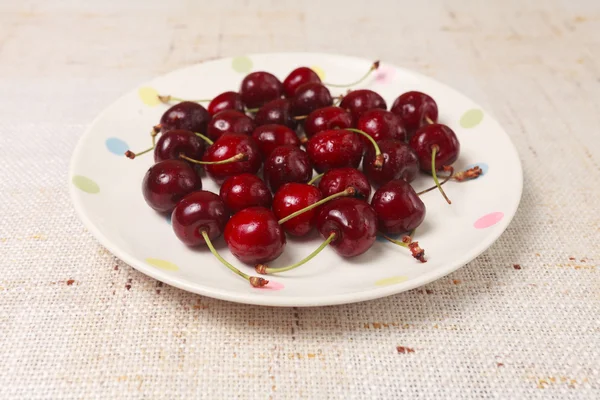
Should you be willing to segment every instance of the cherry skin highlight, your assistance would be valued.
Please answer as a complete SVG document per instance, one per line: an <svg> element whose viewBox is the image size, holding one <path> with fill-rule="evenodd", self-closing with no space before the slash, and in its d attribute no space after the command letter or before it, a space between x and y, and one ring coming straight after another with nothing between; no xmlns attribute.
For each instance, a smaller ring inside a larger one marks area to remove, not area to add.
<svg viewBox="0 0 600 400"><path fill-rule="evenodd" d="M436 122L438 117L438 108L436 102L428 95L424 93L416 91L410 91L399 96L394 102L390 110L393 113L399 116L404 124L405 128L412 134L423 125L427 124L427 119L433 122Z"/></svg>
<svg viewBox="0 0 600 400"><path fill-rule="evenodd" d="M406 142L407 134L401 119L396 115L388 111L381 109L373 109L363 113L357 123L357 129L364 131L377 141L388 139L394 139ZM367 138L362 138L365 145L369 145Z"/></svg>
<svg viewBox="0 0 600 400"><path fill-rule="evenodd" d="M315 203L323 198L322 194L315 186L306 184L296 183L286 183L276 192L273 201L273 211L278 220ZM306 211L299 215L283 223L282 226L286 232L294 236L304 236L310 232L314 226L315 218L319 207Z"/></svg>
<svg viewBox="0 0 600 400"><path fill-rule="evenodd" d="M180 129L203 133L206 131L209 120L210 121L211 117L207 110L201 105L194 102L185 101L174 105L167 110L162 116L160 122L160 131L164 133L171 130Z"/></svg>
<svg viewBox="0 0 600 400"><path fill-rule="evenodd" d="M209 138L214 141L218 139L223 133L240 133L250 135L255 127L254 121L249 117L243 113L235 110L225 110L215 114L210 122L209 122L206 133Z"/></svg>
<svg viewBox="0 0 600 400"><path fill-rule="evenodd" d="M247 173L233 176L224 181L220 189L220 196L226 206L232 213L236 213L246 208L258 206L267 208L271 207L272 201L272 196L266 184L260 178L255 175Z"/></svg>
<svg viewBox="0 0 600 400"><path fill-rule="evenodd" d="M409 232L418 227L423 221L425 217L426 211L425 205L409 183L403 180L392 180L379 188L375 193L371 202L372 207L376 211L378 222L378 229L385 234L395 234Z"/></svg>
<svg viewBox="0 0 600 400"><path fill-rule="evenodd" d="M213 116L222 111L227 110L233 110L241 112L244 112L244 105L242 101L241 96L238 92L228 91L223 93L222 93L212 99L207 108L210 115Z"/></svg>
<svg viewBox="0 0 600 400"><path fill-rule="evenodd" d="M265 161L263 173L265 181L272 191L276 192L283 184L291 182L306 183L312 178L312 166L308 154L296 146L290 145L276 147Z"/></svg>
<svg viewBox="0 0 600 400"><path fill-rule="evenodd" d="M361 161L363 150L363 144L360 138L356 133L342 129L321 131L310 138L307 144L307 151L314 168L320 173L333 169L346 167L357 168Z"/></svg>
<svg viewBox="0 0 600 400"><path fill-rule="evenodd" d="M249 73L242 81L239 92L243 102L247 108L258 108L270 101L281 97L283 93L283 87L281 82L272 74L262 71Z"/></svg>
<svg viewBox="0 0 600 400"><path fill-rule="evenodd" d="M229 219L229 213L222 199L217 195L211 192L203 190L199 190L191 193L178 202L173 211L171 220L173 229L177 237L184 243L189 246L194 246L207 245L202 233L204 230L212 241L217 238L223 233L226 224Z"/></svg>
<svg viewBox="0 0 600 400"><path fill-rule="evenodd" d="M333 105L333 100L329 90L323 84L312 82L310 83L306 83L298 87L291 101L291 106L292 114L296 116L305 116L317 109Z"/></svg>
<svg viewBox="0 0 600 400"><path fill-rule="evenodd" d="M311 69L307 67L299 67L292 71L285 79L283 83L283 88L285 97L292 98L296 92L296 89L300 86L307 83L321 83L321 80L317 74Z"/></svg>
<svg viewBox="0 0 600 400"><path fill-rule="evenodd" d="M160 162L152 166L145 174L142 185L142 190L144 198L149 206L155 210L161 212L169 212L175 207L178 201L188 194L202 188L202 182L200 178L193 167L185 161L169 159Z"/></svg>
<svg viewBox="0 0 600 400"><path fill-rule="evenodd" d="M363 113L372 109L388 109L385 100L377 93L368 89L361 89L352 91L346 95L345 95L340 104L340 107L349 111L353 118L353 123L355 126Z"/></svg>
<svg viewBox="0 0 600 400"><path fill-rule="evenodd" d="M190 131L178 129L162 134L157 142L154 151L154 157L155 163L169 159L179 159L180 155L181 154L194 159L201 159L205 150L205 145L204 140L200 138Z"/></svg>

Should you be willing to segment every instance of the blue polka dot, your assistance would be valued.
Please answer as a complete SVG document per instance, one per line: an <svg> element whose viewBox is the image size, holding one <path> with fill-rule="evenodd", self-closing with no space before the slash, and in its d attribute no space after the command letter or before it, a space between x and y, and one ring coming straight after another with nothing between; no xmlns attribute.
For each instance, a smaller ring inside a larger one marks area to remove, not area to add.
<svg viewBox="0 0 600 400"><path fill-rule="evenodd" d="M172 223L171 218L172 220L172 214L170 213L169 212L166 216L166 220L169 225L173 224Z"/></svg>
<svg viewBox="0 0 600 400"><path fill-rule="evenodd" d="M105 143L106 146L108 150L112 153L116 155L123 156L125 153L129 148L128 144L122 140L118 138L114 137L110 138L108 138Z"/></svg>
<svg viewBox="0 0 600 400"><path fill-rule="evenodd" d="M395 240L401 240L404 235L405 234L389 234L387 236ZM380 242L387 243L389 243L389 241L382 236L381 235L377 235L376 240Z"/></svg>
<svg viewBox="0 0 600 400"><path fill-rule="evenodd" d="M467 169L474 168L472 167L478 166L481 168L482 172L482 176L487 174L488 170L489 169L488 164L481 162L480 163L476 163L468 165L466 168Z"/></svg>

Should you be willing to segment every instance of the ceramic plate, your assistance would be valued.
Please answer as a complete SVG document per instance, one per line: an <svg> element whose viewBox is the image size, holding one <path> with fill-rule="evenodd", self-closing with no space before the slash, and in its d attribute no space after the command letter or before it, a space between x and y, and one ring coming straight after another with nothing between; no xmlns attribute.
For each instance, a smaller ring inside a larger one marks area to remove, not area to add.
<svg viewBox="0 0 600 400"><path fill-rule="evenodd" d="M151 81L126 94L99 115L81 139L73 155L70 171L71 195L77 212L87 227L104 246L125 262L149 276L184 290L220 299L251 304L278 306L316 306L350 303L383 297L418 287L453 272L486 250L505 230L517 209L522 191L522 170L517 153L507 134L491 115L465 96L445 85L417 73L383 63L378 71L359 86L380 92L390 106L398 95L411 89L429 93L437 101L440 112L439 121L453 128L461 142L461 154L455 165L457 171L477 163L485 172L479 179L463 183L449 182L445 187L453 203L449 206L435 190L422 196L428 210L425 221L417 230L416 238L425 250L428 262L424 264L416 262L405 249L379 239L366 254L350 259L343 259L328 247L316 258L294 271L269 277L271 282L266 288L256 289L218 263L207 249L190 249L178 241L173 232L168 217L155 212L146 205L141 192L142 177L153 162L152 153L132 160L122 156L126 149L145 149L149 144L149 131L168 107L157 100L156 93L170 94L186 98L209 98L227 90L237 90L242 79L250 71L267 70L283 80L290 71L299 66L310 66L327 82L340 83L353 81L368 69L373 60L334 55L305 53L255 55L215 60L181 69ZM299 260L319 245L321 239L315 234L306 240L289 239L284 254L269 265L277 268ZM254 270L236 261L221 237L215 244L225 258L249 273ZM432 184L431 176L422 175L412 184L418 191ZM204 189L218 193L218 188L209 178L203 178ZM344 92L331 88L332 95Z"/></svg>

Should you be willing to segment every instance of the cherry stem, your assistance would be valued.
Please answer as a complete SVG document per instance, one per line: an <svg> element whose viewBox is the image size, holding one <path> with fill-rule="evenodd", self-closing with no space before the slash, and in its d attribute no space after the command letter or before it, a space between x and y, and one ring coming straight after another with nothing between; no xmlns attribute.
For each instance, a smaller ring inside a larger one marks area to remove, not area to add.
<svg viewBox="0 0 600 400"><path fill-rule="evenodd" d="M435 124L435 121L434 121L430 118L428 116L424 116L426 117L424 118L427 123L430 124Z"/></svg>
<svg viewBox="0 0 600 400"><path fill-rule="evenodd" d="M350 196L354 195L356 193L356 189L353 187L347 187L344 191L331 195L312 204L289 215L279 220L278 222L280 225L284 223L305 212L315 208L327 202L336 198Z"/></svg>
<svg viewBox="0 0 600 400"><path fill-rule="evenodd" d="M246 112L253 113L254 113L258 112L260 108L246 108Z"/></svg>
<svg viewBox="0 0 600 400"><path fill-rule="evenodd" d="M402 237L402 241L396 240L391 238L386 235L382 235L385 239L393 243L403 247L407 248L411 251L411 255L420 262L424 263L427 261L424 257L425 252L419 245L417 241L413 241L412 238L415 232L414 228L408 235Z"/></svg>
<svg viewBox="0 0 600 400"><path fill-rule="evenodd" d="M370 67L368 71L359 79L356 81L349 84L340 84L324 83L324 85L328 86L341 88L355 86L359 84L365 80L371 73L379 68L380 61L375 61Z"/></svg>
<svg viewBox="0 0 600 400"><path fill-rule="evenodd" d="M189 100L169 95L157 95L158 99L163 103L168 104L172 101L179 102L194 102L198 103L203 102L209 102L213 99L205 99Z"/></svg>
<svg viewBox="0 0 600 400"><path fill-rule="evenodd" d="M152 129L150 133L152 142L152 146L149 148L138 153L133 153L132 151L128 150L124 153L125 156L130 159L134 159L137 157L147 153L151 151L155 148L156 142L156 136L160 131L160 125L155 125Z"/></svg>
<svg viewBox="0 0 600 400"><path fill-rule="evenodd" d="M444 185L447 182L455 176L458 174L453 174L453 167L449 166L444 166L444 170L450 173L446 176L442 182L440 182L440 186ZM432 186L424 190L417 193L419 196L423 194L438 188L437 184Z"/></svg>
<svg viewBox="0 0 600 400"><path fill-rule="evenodd" d="M307 115L303 115L299 116L295 116L294 119L295 120L303 120L307 118L309 116Z"/></svg>
<svg viewBox="0 0 600 400"><path fill-rule="evenodd" d="M439 150L439 146L434 144L431 148L432 152L432 156L431 165L433 179L440 192L447 202L448 204L452 204L450 200L447 196L439 182L436 171L436 155Z"/></svg>
<svg viewBox="0 0 600 400"><path fill-rule="evenodd" d="M246 155L242 153L239 153L234 156L224 160L216 161L202 161L191 158L183 154L178 155L180 158L185 160L196 164L207 165L215 165L226 164L245 160L246 159Z"/></svg>
<svg viewBox="0 0 600 400"><path fill-rule="evenodd" d="M300 261L296 263L289 266L277 268L270 268L263 264L256 265L255 269L257 273L265 275L270 274L288 271L296 268L306 263L312 259L316 256L336 238L336 232L331 232L326 240L315 250L309 255Z"/></svg>
<svg viewBox="0 0 600 400"><path fill-rule="evenodd" d="M312 178L307 184L310 185L314 184L314 182L315 182L319 179L324 175L324 173L320 173L322 174L319 174Z"/></svg>
<svg viewBox="0 0 600 400"><path fill-rule="evenodd" d="M204 135L200 133L194 132L194 134L202 139L207 143L210 145L212 145L214 143L211 139Z"/></svg>
<svg viewBox="0 0 600 400"><path fill-rule="evenodd" d="M346 130L361 134L371 142L375 150L375 157L374 162L373 164L375 168L379 169L383 166L384 158L382 154L378 145L372 136L371 136L367 133L361 130L353 128L345 128Z"/></svg>
<svg viewBox="0 0 600 400"><path fill-rule="evenodd" d="M202 235L204 239L212 254L224 265L232 271L243 278L249 281L253 287L262 287L268 284L269 281L262 278L248 275L244 273L235 267L223 258L217 251L214 247L206 231L201 231Z"/></svg>

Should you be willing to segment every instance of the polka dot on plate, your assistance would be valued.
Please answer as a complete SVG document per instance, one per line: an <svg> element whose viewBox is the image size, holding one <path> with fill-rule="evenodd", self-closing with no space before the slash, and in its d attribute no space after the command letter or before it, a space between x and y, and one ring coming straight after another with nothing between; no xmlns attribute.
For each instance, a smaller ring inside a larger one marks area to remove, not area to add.
<svg viewBox="0 0 600 400"><path fill-rule="evenodd" d="M232 67L236 72L243 73L247 73L251 71L253 66L252 60L249 57L245 56L241 56L233 58L232 63Z"/></svg>
<svg viewBox="0 0 600 400"><path fill-rule="evenodd" d="M488 164L480 162L480 163L469 164L466 168L466 169L470 169L476 166L479 166L482 171L481 177L482 176L486 174L487 174L489 168Z"/></svg>
<svg viewBox="0 0 600 400"><path fill-rule="evenodd" d="M168 213L165 218L166 218L167 223L170 225L172 224L172 214L170 213Z"/></svg>
<svg viewBox="0 0 600 400"><path fill-rule="evenodd" d="M138 94L143 103L150 106L155 106L161 103L159 99L158 98L158 93L154 88L148 87L143 87L139 89L138 90Z"/></svg>
<svg viewBox="0 0 600 400"><path fill-rule="evenodd" d="M179 267L176 265L168 261L160 259L152 258L147 258L145 261L152 266L161 269L169 271L178 271Z"/></svg>
<svg viewBox="0 0 600 400"><path fill-rule="evenodd" d="M267 290L276 291L284 289L284 285L278 282L273 281L269 280L269 282L266 286L258 288L254 288L256 289L263 290Z"/></svg>
<svg viewBox="0 0 600 400"><path fill-rule="evenodd" d="M112 153L119 156L124 156L124 154L129 148L129 147L126 142L120 139L115 137L111 137L111 138L106 139L105 144L108 150Z"/></svg>
<svg viewBox="0 0 600 400"><path fill-rule="evenodd" d="M325 78L325 73L323 69L320 67L315 65L310 67L319 77L322 80L326 79Z"/></svg>
<svg viewBox="0 0 600 400"><path fill-rule="evenodd" d="M504 216L504 212L492 212L481 217L477 220L475 221L474 226L477 229L484 229L492 226L501 221Z"/></svg>
<svg viewBox="0 0 600 400"><path fill-rule="evenodd" d="M392 82L395 74L396 72L395 68L391 67L383 65L385 66L380 66L375 73L375 81L378 83L382 84L386 84Z"/></svg>
<svg viewBox="0 0 600 400"><path fill-rule="evenodd" d="M100 188L99 188L98 184L91 179L87 177L79 175L75 175L72 179L72 183L79 189L87 193L96 194L100 192Z"/></svg>
<svg viewBox="0 0 600 400"><path fill-rule="evenodd" d="M404 282L408 280L408 276L394 276L387 278L381 279L375 282L376 287L377 286L386 286L400 283Z"/></svg>
<svg viewBox="0 0 600 400"><path fill-rule="evenodd" d="M470 109L463 114L460 119L460 125L464 128L472 128L478 125L482 120L484 116L483 111L479 109Z"/></svg>

